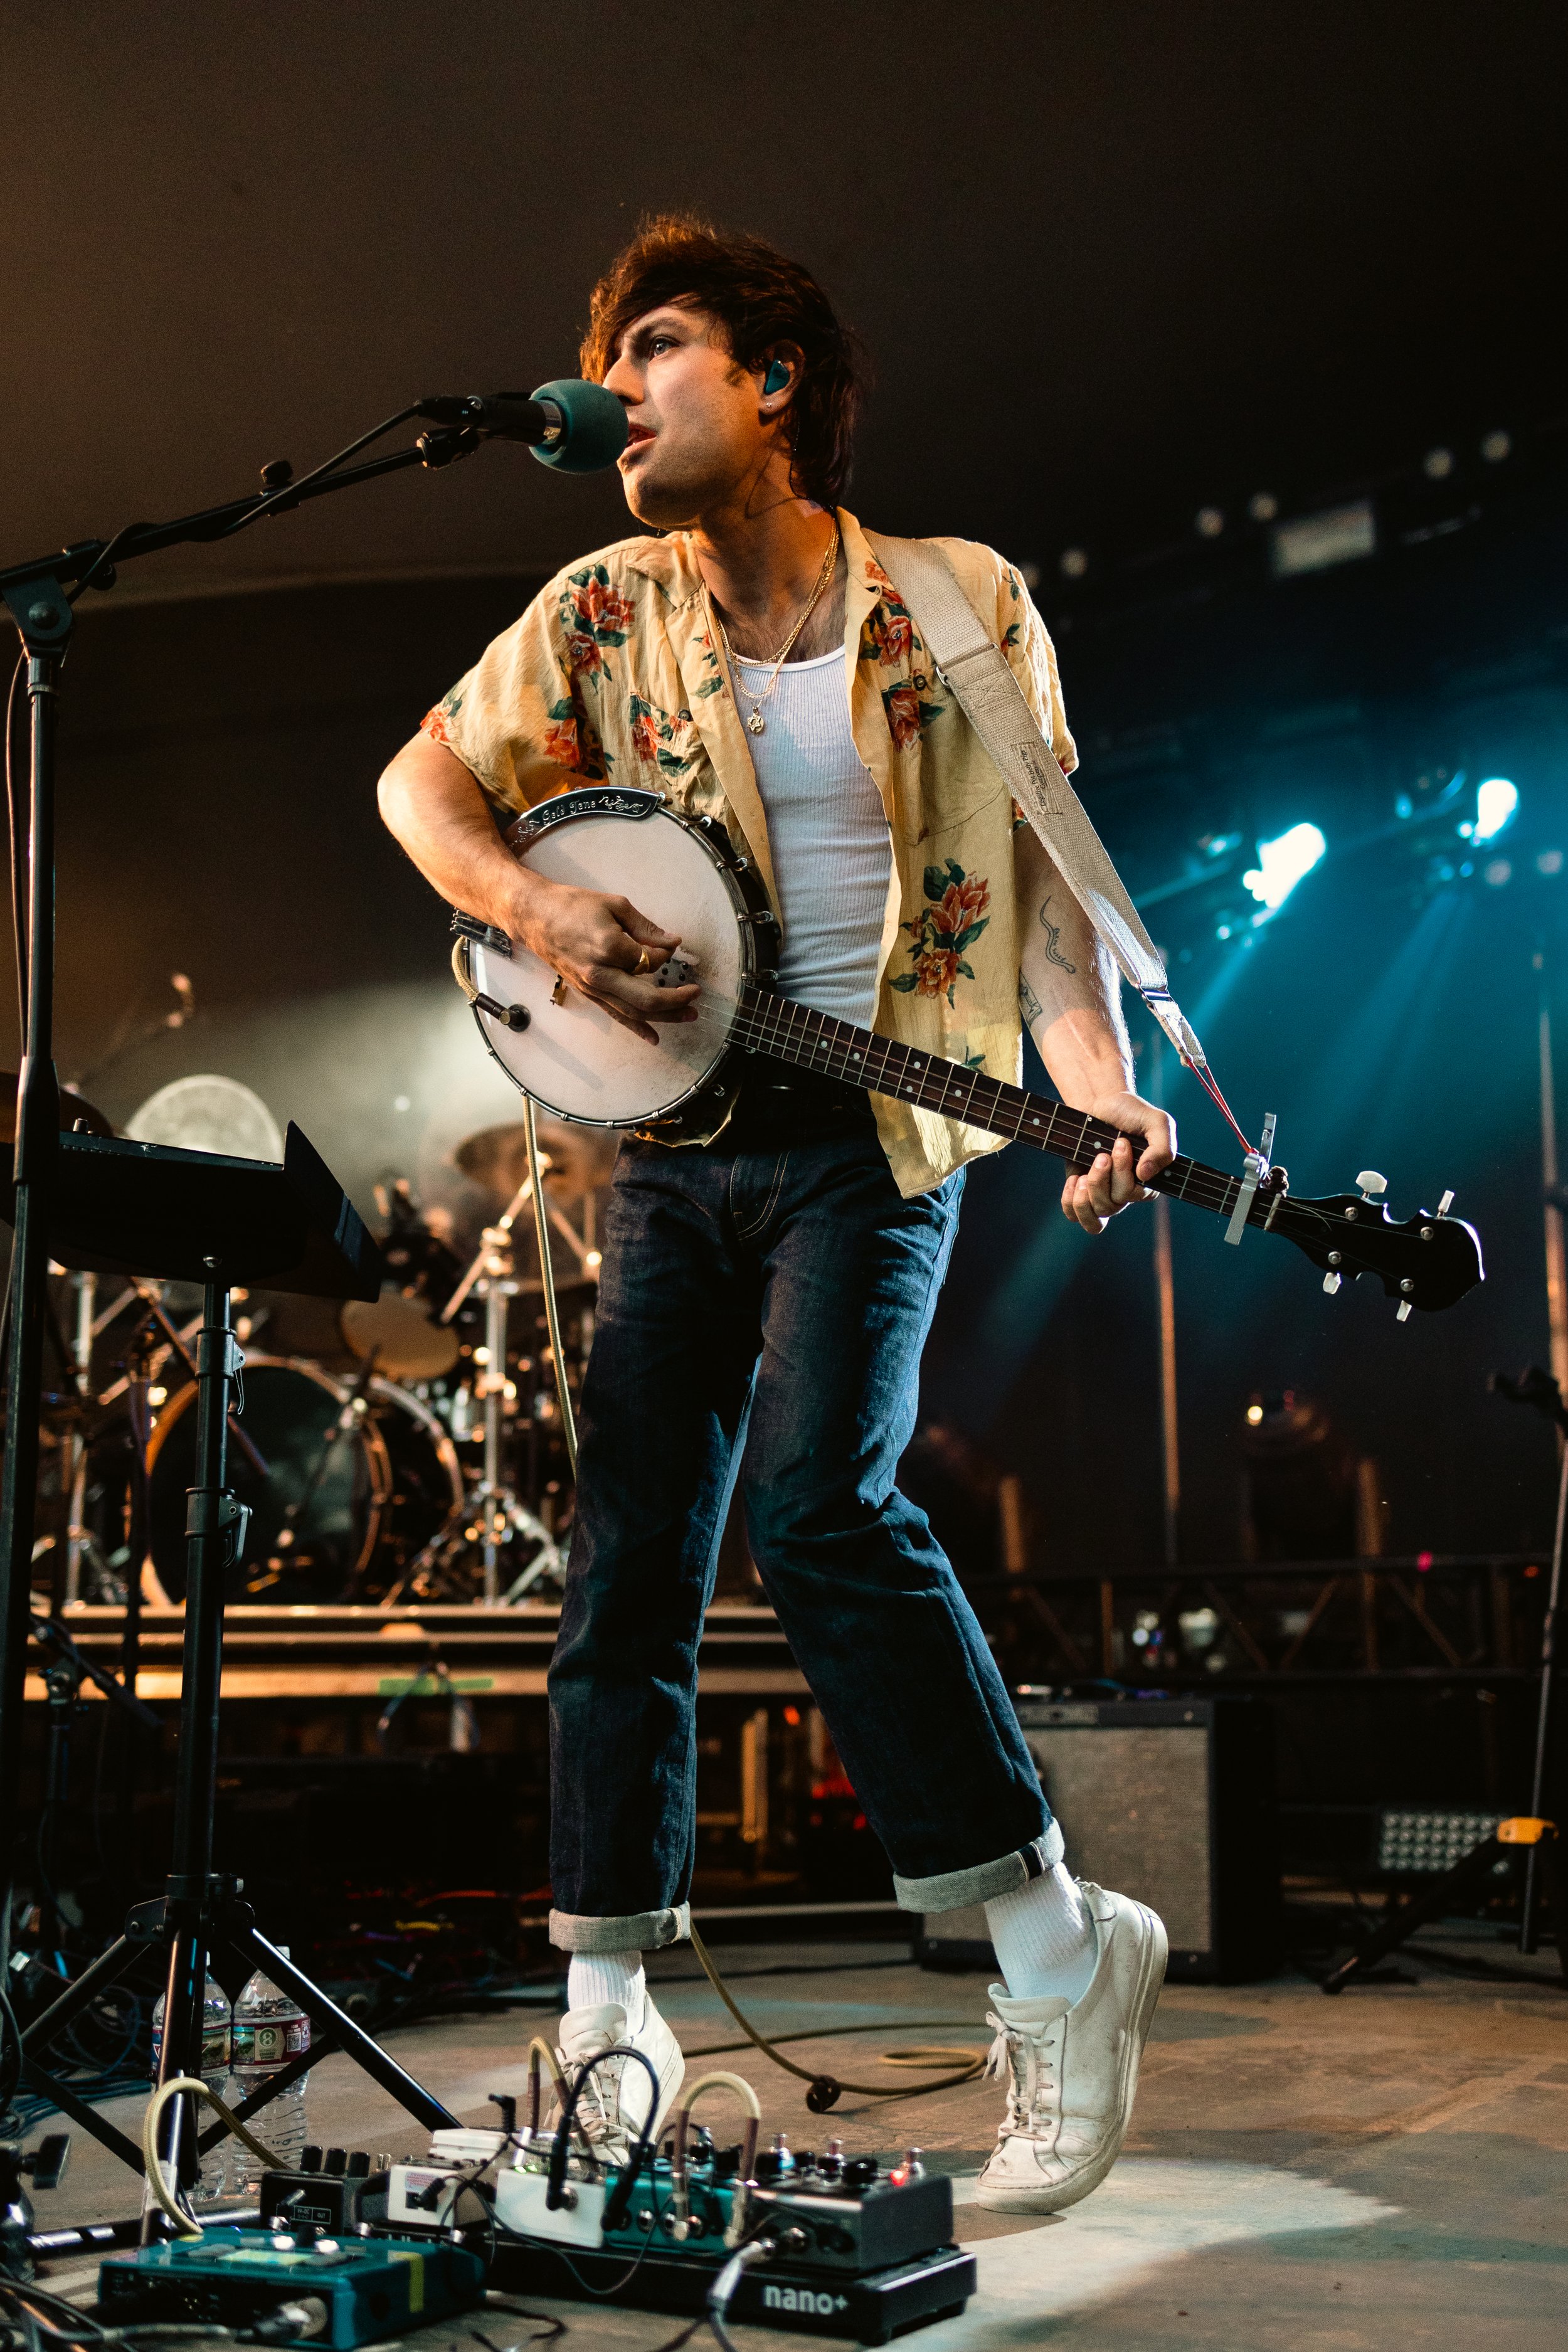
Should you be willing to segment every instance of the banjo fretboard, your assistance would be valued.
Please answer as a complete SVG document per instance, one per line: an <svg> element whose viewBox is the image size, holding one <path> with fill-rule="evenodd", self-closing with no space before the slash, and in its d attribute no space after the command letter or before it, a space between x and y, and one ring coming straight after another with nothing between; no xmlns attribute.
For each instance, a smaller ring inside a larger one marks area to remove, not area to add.
<svg viewBox="0 0 1568 2352"><path fill-rule="evenodd" d="M1120 1130L1050 1098L849 1024L779 995L747 985L737 1006L732 1040L748 1050L802 1066L1026 1144L1081 1168L1114 1146ZM1242 1180L1180 1155L1154 1181L1152 1188L1228 1218L1235 1207ZM1248 1223L1287 1223L1289 1205L1274 1194L1260 1192L1248 1208Z"/></svg>

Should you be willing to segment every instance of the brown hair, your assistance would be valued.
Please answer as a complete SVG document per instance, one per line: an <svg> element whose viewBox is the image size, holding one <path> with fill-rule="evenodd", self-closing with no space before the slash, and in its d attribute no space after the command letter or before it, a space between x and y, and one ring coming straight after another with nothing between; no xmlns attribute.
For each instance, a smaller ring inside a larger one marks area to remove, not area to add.
<svg viewBox="0 0 1568 2352"><path fill-rule="evenodd" d="M637 318L666 303L699 308L721 323L735 365L750 372L779 343L796 344L804 361L788 412L793 481L804 494L826 506L837 505L849 481L854 435L869 378L858 337L840 321L813 274L759 237L724 232L695 214L668 214L647 218L592 290L589 328L581 346L580 363L585 375L600 380L613 363L623 334Z"/></svg>

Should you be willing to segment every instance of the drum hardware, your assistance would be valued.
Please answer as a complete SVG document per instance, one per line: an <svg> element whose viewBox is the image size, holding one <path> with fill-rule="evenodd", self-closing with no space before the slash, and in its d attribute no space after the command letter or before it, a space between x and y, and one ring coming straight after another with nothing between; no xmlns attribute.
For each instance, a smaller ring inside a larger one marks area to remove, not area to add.
<svg viewBox="0 0 1568 2352"><path fill-rule="evenodd" d="M386 1607L399 1598L433 1540L462 1516L464 1476L450 1436L430 1404L367 1366L353 1388L335 1380L310 1359L251 1354L246 1359L247 1417L264 1437L271 1473L259 1482L237 1470L237 1487L252 1514L249 1535L229 1573L232 1598L284 1597L306 1605L358 1601ZM193 1464L193 1386L171 1395L155 1416L149 1450L151 1511L142 1588L146 1599L157 1605L180 1605L184 1496Z"/></svg>
<svg viewBox="0 0 1568 2352"><path fill-rule="evenodd" d="M479 1485L403 1575L388 1597L388 1605L408 1586L418 1590L422 1580L443 1575L478 1547L482 1565L481 1598L486 1606L511 1606L543 1580L562 1580L564 1564L551 1532L506 1480L503 1457L504 1424L508 1386L508 1327L510 1302L518 1293L512 1250L512 1223L533 1189L526 1177L496 1225L486 1227L479 1249L442 1312L439 1322L448 1328L470 1295L483 1299L485 1309L484 1362L479 1365L474 1391L484 1411L483 1468ZM520 1571L503 1591L500 1585L502 1554L522 1543L534 1548Z"/></svg>
<svg viewBox="0 0 1568 2352"><path fill-rule="evenodd" d="M191 1381L197 1379L197 1367L189 1344L202 1327L199 1314L183 1327L176 1327L165 1309L161 1285L133 1276L128 1291L115 1306L115 1314L132 1295L141 1297L143 1308L142 1325L150 1332L154 1326L163 1334L167 1351L178 1357ZM231 1410L228 1433L253 1472L264 1481L271 1475L268 1465L242 1426L237 1414ZM129 1391L130 1375L123 1375L102 1392L97 1401L101 1407L110 1405ZM245 1293L239 1289L233 1297L243 1299Z"/></svg>
<svg viewBox="0 0 1568 2352"><path fill-rule="evenodd" d="M299 1495L289 1503L274 1542L279 1554L294 1547L296 1528L314 1500L329 1461L337 1446L353 1433L363 1418L367 1394L376 1369L376 1355L374 1349L345 1398L338 1416L326 1433L314 1464Z"/></svg>
<svg viewBox="0 0 1568 2352"><path fill-rule="evenodd" d="M407 1179L398 1178L389 1186L377 1185L374 1197L386 1226L381 1249L393 1276L375 1303L349 1301L340 1309L339 1327L344 1343L355 1356L376 1355L382 1373L396 1380L424 1381L442 1378L456 1367L460 1351L456 1335L437 1319L437 1309L450 1295L460 1275L460 1261L416 1205Z"/></svg>

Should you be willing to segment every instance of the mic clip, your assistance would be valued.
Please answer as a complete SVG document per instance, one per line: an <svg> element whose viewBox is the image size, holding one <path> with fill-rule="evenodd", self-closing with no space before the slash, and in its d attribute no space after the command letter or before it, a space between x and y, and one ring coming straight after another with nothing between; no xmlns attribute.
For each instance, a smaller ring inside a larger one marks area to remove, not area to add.
<svg viewBox="0 0 1568 2352"><path fill-rule="evenodd" d="M420 435L416 444L422 464L427 470L443 467L476 451L480 445L480 435L472 425L448 425L435 427Z"/></svg>

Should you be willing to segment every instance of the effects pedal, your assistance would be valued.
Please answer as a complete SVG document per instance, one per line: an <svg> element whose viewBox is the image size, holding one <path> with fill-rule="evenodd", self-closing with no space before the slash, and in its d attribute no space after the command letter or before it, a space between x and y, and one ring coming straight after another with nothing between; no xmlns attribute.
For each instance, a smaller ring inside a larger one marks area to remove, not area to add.
<svg viewBox="0 0 1568 2352"><path fill-rule="evenodd" d="M520 2137L526 2145L528 2133L510 2137L504 2130L479 2127L438 2129L432 2134L428 2159L423 2163L408 2160L390 2166L384 2221L387 2227L415 2232L447 2230L466 2179L472 2175L484 2180L487 2199L491 2193L488 2174Z"/></svg>
<svg viewBox="0 0 1568 2352"><path fill-rule="evenodd" d="M209 2228L198 2239L182 2239L107 2259L100 2268L99 2307L103 2318L115 2326L204 2322L252 2334L256 2340L272 2344L329 2347L337 2352L430 2325L480 2304L485 2268L479 2255L448 2242L382 2237L338 2238L309 2232Z"/></svg>
<svg viewBox="0 0 1568 2352"><path fill-rule="evenodd" d="M363 2151L306 2147L298 2170L268 2168L261 2175L258 2210L263 2228L286 2231L304 2225L340 2235L353 2234L362 2223L385 2224L392 2158L384 2155L374 2161Z"/></svg>

